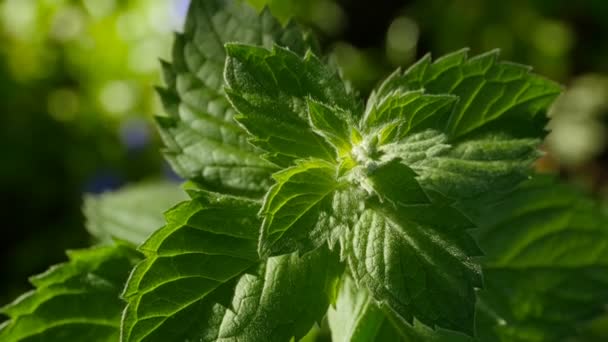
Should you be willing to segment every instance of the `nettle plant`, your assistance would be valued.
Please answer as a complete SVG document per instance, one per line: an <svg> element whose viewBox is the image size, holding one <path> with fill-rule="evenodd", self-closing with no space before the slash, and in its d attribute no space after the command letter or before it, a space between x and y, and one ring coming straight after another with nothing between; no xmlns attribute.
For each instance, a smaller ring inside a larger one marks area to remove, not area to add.
<svg viewBox="0 0 608 342"><path fill-rule="evenodd" d="M547 176L532 175L531 165L539 155L537 148L545 134L546 110L562 89L557 84L531 73L528 67L499 61L495 51L470 58L464 49L432 61L428 55L405 71L398 70L381 83L365 103L321 53L313 38L295 24L280 25L267 10L259 13L238 1L198 0L191 5L184 33L176 36L172 63L162 63L167 87L158 90L169 115L157 118L167 157L177 173L188 180L186 194L170 184L148 184L86 200L85 210L89 229L102 243L100 247L68 253L71 260L31 279L36 288L2 309L10 318L0 332L1 341L281 341L322 338L338 341L589 341L594 321L603 316L608 298L608 221L596 204ZM174 204L163 219L159 213Z"/></svg>

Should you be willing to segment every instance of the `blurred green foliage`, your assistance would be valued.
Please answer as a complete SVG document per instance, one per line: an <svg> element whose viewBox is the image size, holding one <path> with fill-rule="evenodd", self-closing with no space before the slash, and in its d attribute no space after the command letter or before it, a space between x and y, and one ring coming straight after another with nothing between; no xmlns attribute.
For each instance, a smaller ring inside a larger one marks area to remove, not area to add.
<svg viewBox="0 0 608 342"><path fill-rule="evenodd" d="M115 188L121 184L151 177L162 177L165 172L150 115L161 112L152 86L159 82L158 58L168 56L173 31L179 28L187 3L167 0L144 0L122 1L100 0L4 0L0 4L0 100L2 111L0 118L0 143L4 151L0 179L3 201L3 219L6 233L0 259L2 275L8 278L0 289L0 302L6 302L27 287L27 277L64 258L64 249L85 246L89 239L82 229L80 208L82 192L97 192Z"/></svg>
<svg viewBox="0 0 608 342"><path fill-rule="evenodd" d="M0 287L0 303L6 302L27 287L26 277L62 260L64 249L82 247L90 242L82 226L80 210L82 192L99 192L142 179L172 177L158 152L159 145L150 116L162 113L152 87L160 82L158 58L168 58L173 31L180 29L189 0L0 0L0 143L4 150L0 179L3 200L2 216L6 232L0 254L0 273L6 278ZM608 179L608 152L606 148L608 113L608 0L520 0L509 1L459 0L414 1L312 0L249 0L258 9L266 5L284 21L293 16L319 33L322 45L340 65L346 78L363 93L368 93L381 77L397 67L405 67L427 52L439 55L467 46L475 53L500 47L503 58L535 66L536 71L564 83L568 90L551 111L553 132L547 139L548 155L541 167L560 171L600 194L605 192Z"/></svg>

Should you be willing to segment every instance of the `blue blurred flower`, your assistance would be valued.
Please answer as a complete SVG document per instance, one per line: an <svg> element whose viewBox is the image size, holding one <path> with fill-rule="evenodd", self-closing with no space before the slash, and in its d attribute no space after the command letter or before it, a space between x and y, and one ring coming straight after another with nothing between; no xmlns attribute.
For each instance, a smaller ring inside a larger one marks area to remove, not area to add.
<svg viewBox="0 0 608 342"><path fill-rule="evenodd" d="M120 125L119 132L121 141L126 147L128 151L139 151L143 149L150 143L151 137L150 128L146 120L141 118L132 118L125 121Z"/></svg>
<svg viewBox="0 0 608 342"><path fill-rule="evenodd" d="M116 172L112 170L105 169L101 169L96 172L84 185L84 192L86 193L99 194L108 191L115 190L121 187L125 182L123 178Z"/></svg>

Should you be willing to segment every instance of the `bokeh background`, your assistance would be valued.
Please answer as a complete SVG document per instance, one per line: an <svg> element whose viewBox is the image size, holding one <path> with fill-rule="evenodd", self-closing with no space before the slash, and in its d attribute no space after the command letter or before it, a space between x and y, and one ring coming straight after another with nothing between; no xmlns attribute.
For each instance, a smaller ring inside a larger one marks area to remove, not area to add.
<svg viewBox="0 0 608 342"><path fill-rule="evenodd" d="M180 30L190 0L0 0L0 217L2 225L0 249L0 306L29 288L27 277L65 259L64 249L85 247L91 242L84 228L81 209L83 193L99 193L117 188L125 184L156 178L176 179L159 152L160 145L151 118L163 111L152 87L161 83L157 59L169 57L173 31ZM334 54L348 80L365 95L385 76L397 67L405 67L429 51L435 56L470 46L472 55L500 47L504 59L531 65L539 73L563 83L568 89L551 110L551 132L545 144L546 155L538 165L539 170L559 173L565 180L573 182L601 200L608 195L608 12L607 0L436 0L430 1L364 0L248 0L257 8L267 5L283 21L292 16L316 31L326 52Z"/></svg>

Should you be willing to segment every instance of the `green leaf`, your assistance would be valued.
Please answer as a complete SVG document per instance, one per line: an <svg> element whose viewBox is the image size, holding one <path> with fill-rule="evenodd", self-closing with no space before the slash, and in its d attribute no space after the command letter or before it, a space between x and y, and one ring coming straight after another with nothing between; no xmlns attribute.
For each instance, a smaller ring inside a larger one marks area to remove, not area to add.
<svg viewBox="0 0 608 342"><path fill-rule="evenodd" d="M291 254L259 261L257 257L258 220L256 214L260 208L257 202L231 197L196 192L191 202L182 203L167 213L168 225L155 233L141 248L147 258L134 269L124 293L128 305L123 318L122 337L124 341L171 341L182 340L221 341L244 340L287 341L291 336L303 337L314 323L323 317L335 291L336 280L342 271L338 260L323 247L301 257Z"/></svg>
<svg viewBox="0 0 608 342"><path fill-rule="evenodd" d="M416 320L411 324L402 320L398 317L395 317L390 313L385 314L389 320L392 318L393 328L400 334L403 341L410 342L416 342L420 341L431 342L476 342L477 340L460 332L439 328L431 328Z"/></svg>
<svg viewBox="0 0 608 342"><path fill-rule="evenodd" d="M403 73L396 72L384 82L369 100L373 102L380 101L397 89L406 90L416 90L423 89L430 94L446 94L458 96L459 100L447 121L438 123L441 130L446 132L451 140L458 138L495 120L502 118L524 118L529 122L537 115L545 111L561 91L561 87L555 83L531 73L529 67L512 63L498 61L498 49L472 58L467 58L467 48L442 57L431 63L430 55L427 55Z"/></svg>
<svg viewBox="0 0 608 342"><path fill-rule="evenodd" d="M175 183L162 181L142 183L128 186L116 191L95 195L85 195L83 211L87 219L86 226L89 232L102 242L111 242L115 238L131 242L136 245L141 243L155 230L163 226L165 222L162 213L179 202L187 198L186 193Z"/></svg>
<svg viewBox="0 0 608 342"><path fill-rule="evenodd" d="M395 83L395 79L425 79L419 65L399 77L394 76L374 95L358 125L353 122L360 117L356 102L339 104L338 100L349 100L343 87L326 86L326 93L318 93L319 80L306 75L310 58L302 58L278 46L272 50L229 43L226 76L230 101L241 114L237 118L247 129L256 144L269 152L269 158L288 169L277 173L276 182L265 198L262 213L264 220L259 246L261 255L274 255L298 251L304 253L327 242L330 247L339 239L343 258L347 260L355 281L367 287L374 299L385 304L402 320L473 333L475 288L481 287L480 269L474 257L481 253L467 231L475 226L453 206L459 202L490 192L508 191L527 177L530 165L539 155L536 149L543 130L514 132L509 125L521 119L535 127L534 115L545 109L533 100L498 108L492 118L478 117L479 126L456 136L445 123L454 115L479 116L474 110L484 110L458 81L441 76L448 85L429 86L424 92L420 87L435 84L431 79L418 85ZM444 67L467 75L465 83L471 85L477 82L481 93L496 91L495 97L507 90L490 84L507 84L523 94L538 85L541 79L527 72L520 75L521 80L510 84L515 69L510 65L495 62L495 55L484 55L467 61L462 52L440 60L428 68L439 75ZM543 81L543 99L556 96L559 88L549 81ZM460 106L464 98L476 104L474 109ZM483 74L497 64L502 72ZM338 199L337 193L347 189L349 194ZM337 210L341 205L353 210L348 213ZM326 96L327 92L344 94L340 97ZM414 272L402 267L406 264L416 268Z"/></svg>
<svg viewBox="0 0 608 342"><path fill-rule="evenodd" d="M333 107L329 107L321 103L308 99L308 112L311 126L314 132L321 136L335 148L338 156L343 156L350 152L352 146L351 137L351 128L345 119L349 116L339 108Z"/></svg>
<svg viewBox="0 0 608 342"><path fill-rule="evenodd" d="M416 128L420 129L420 126L435 127L442 122L436 122L444 118L451 113L459 98L457 96L441 94L437 95L426 94L423 90L408 91L401 88L397 88L387 96L381 99L377 102L370 102L364 120L366 128L369 134L379 129L380 143L397 140L404 137L411 131Z"/></svg>
<svg viewBox="0 0 608 342"><path fill-rule="evenodd" d="M499 200L488 203L487 207L474 215L481 226L478 236L479 244L487 255L484 261L485 289L479 293L478 324L479 337L483 341L555 341L575 337L588 322L604 313L608 298L608 219L598 205L567 186L558 184L549 177L538 176Z"/></svg>
<svg viewBox="0 0 608 342"><path fill-rule="evenodd" d="M0 311L12 319L0 327L0 340L5 342L20 341L94 341L105 342L118 340L121 314L124 304L118 297L132 267L139 259L140 255L124 243L118 243L112 246L106 246L68 252L69 261L52 267L44 273L29 279L36 289L23 295L14 302L4 307Z"/></svg>
<svg viewBox="0 0 608 342"><path fill-rule="evenodd" d="M423 187L457 200L475 197L488 192L507 191L526 179L531 164L539 155L537 147L545 133L546 116L542 115L561 90L557 84L530 73L527 67L497 61L497 52L492 52L467 59L466 49L438 59L432 64L428 55L404 73L396 72L383 83L369 99L364 119L361 123L366 149L376 151L377 159L383 161L400 158L418 174L418 179Z"/></svg>
<svg viewBox="0 0 608 342"><path fill-rule="evenodd" d="M314 133L309 124L307 99L332 107L339 108L350 117L359 113L359 103L347 90L344 84L335 72L328 68L312 53L307 53L303 59L290 50L277 46L271 50L240 44L226 44L227 56L225 78L227 86L226 92L233 106L239 113L237 119L252 136L252 143L268 152L266 157L284 168L292 165L295 159L312 157L329 160L335 159L335 153L321 137Z"/></svg>
<svg viewBox="0 0 608 342"><path fill-rule="evenodd" d="M255 197L260 195L270 184L269 176L276 167L259 158L259 152L252 151L247 142L243 140L240 147L235 147L236 141L228 142L230 134L241 134L236 127L224 129L208 120L196 119L198 123L189 124L172 117L157 117L156 121L162 138L166 146L163 151L173 170L180 176L195 182L205 189L231 194ZM191 127L196 126L198 130Z"/></svg>
<svg viewBox="0 0 608 342"><path fill-rule="evenodd" d="M458 199L474 198L480 195L490 192L503 192L508 191L527 178L532 164L541 155L537 148L540 139L534 138L515 138L504 133L496 132L473 135L467 140L454 145L449 145L446 135L434 130L427 130L412 134L404 138L400 142L387 144L378 148L382 160L390 160L394 158L400 158L418 174L417 179L425 189L437 191L451 198Z"/></svg>
<svg viewBox="0 0 608 342"><path fill-rule="evenodd" d="M242 1L230 0L193 0L189 11L184 33L177 35L174 43L172 64L163 63L164 74L167 88L158 90L169 117L158 117L158 126L166 146L165 153L174 170L182 177L196 181L206 189L239 195L260 196L270 184L270 174L275 170L275 166L259 157L260 152L247 142L246 134L233 120L234 112L225 98L223 87L223 75L225 56L224 43L234 41L270 47L275 43L303 55L309 48L317 49L313 40L292 22L282 27L266 9L260 15Z"/></svg>
<svg viewBox="0 0 608 342"><path fill-rule="evenodd" d="M430 326L439 326L472 334L475 297L474 289L481 286L481 269L472 257L481 254L467 230L473 228L472 223L438 194L428 197L415 179L415 173L400 161L392 161L367 170L366 181L376 195L366 200L365 208L354 225L340 237L341 247L355 281L369 290L375 300L384 304L399 317L411 324L414 318Z"/></svg>
<svg viewBox="0 0 608 342"><path fill-rule="evenodd" d="M400 340L399 334L393 327L391 323L386 317L384 313L376 304L373 298L369 295L365 289L358 288L350 276L345 276L342 280L338 297L336 301L335 308L330 308L328 312L328 319L331 331L333 342L346 342L395 341Z"/></svg>
<svg viewBox="0 0 608 342"><path fill-rule="evenodd" d="M260 248L260 255L277 255L295 251L305 252L314 249L326 240L308 242L307 238L311 232L315 230L315 226L324 222L319 218L325 215L331 204L332 196L339 184L336 180L336 171L332 164L322 160L314 159L303 161L274 175L276 182L270 189L265 198L261 213L264 218L261 229Z"/></svg>
<svg viewBox="0 0 608 342"><path fill-rule="evenodd" d="M337 258L330 254L329 250L323 247L300 257L296 253L270 258L264 262L260 263L255 273L243 275L238 282L230 307L218 311L218 319L213 322L219 322L219 333L203 341L289 341L293 337L298 340L308 333L314 323L319 323L326 313L330 303L334 301L337 282L343 270Z"/></svg>
<svg viewBox="0 0 608 342"><path fill-rule="evenodd" d="M474 288L481 287L481 269L470 257L479 254L473 241L464 231L471 226L448 208L443 208L431 205L403 207L391 212L379 209L367 209L344 243L349 266L355 280L366 287L377 301L383 302L405 320L411 323L414 317L429 326L439 326L472 334L475 297Z"/></svg>
<svg viewBox="0 0 608 342"><path fill-rule="evenodd" d="M370 185L377 194L381 202L387 201L387 207L397 207L420 204L429 204L430 200L416 179L416 173L399 159L393 159L385 164L375 167L368 171L367 178Z"/></svg>
<svg viewBox="0 0 608 342"><path fill-rule="evenodd" d="M535 117L560 90L556 85L529 73L527 68L496 62L496 54L488 54L467 60L464 53L453 54L432 64L424 60L403 74L393 75L372 97L358 125L353 122L361 116L343 86L334 87L334 83L309 76L309 69L324 70L309 54L303 59L287 50L276 47L272 51L252 46L229 44L225 76L230 100L240 114L237 118L254 138L254 143L270 153L269 158L288 169L276 174L276 182L265 198L262 213L264 220L259 247L262 256L298 251L303 253L327 242L331 247L337 239L355 281L365 286L376 301L384 303L402 321L459 330L473 335L475 288L481 287L480 267L473 258L481 253L467 231L475 226L452 205L487 192L508 191L528 176L530 164L539 156L536 148L544 132L537 127ZM531 124L535 129L515 132L510 125L521 122ZM465 118L462 125L450 126L449 122L460 116ZM337 198L337 192L352 188L348 196ZM351 213L337 210L341 205L352 209Z"/></svg>
<svg viewBox="0 0 608 342"><path fill-rule="evenodd" d="M337 342L343 341L362 342L374 341L381 342L387 341L428 342L472 342L473 339L463 334L443 329L432 329L416 320L411 324L400 319L386 309L382 309L373 299L364 288L358 288L349 276L345 276L342 281L340 291L335 306L328 311L328 319L332 334L332 341Z"/></svg>
<svg viewBox="0 0 608 342"><path fill-rule="evenodd" d="M122 296L128 301L123 319L121 336L123 341L164 340L184 340L200 333L202 324L214 314L216 304L229 301L235 283L240 275L258 262L256 250L258 232L256 214L259 209L257 202L200 192L194 194L192 200L178 205L166 214L167 225L154 233L139 249L147 256L133 271Z"/></svg>

